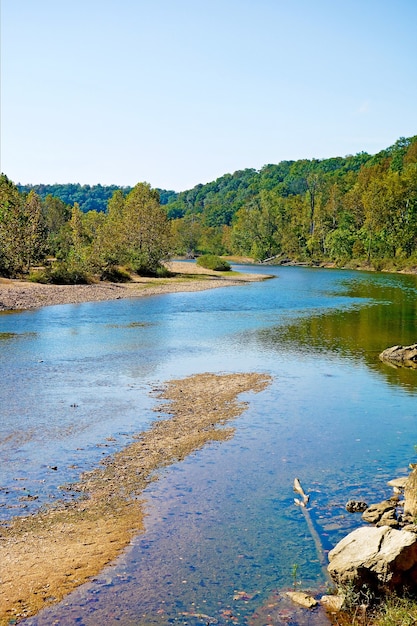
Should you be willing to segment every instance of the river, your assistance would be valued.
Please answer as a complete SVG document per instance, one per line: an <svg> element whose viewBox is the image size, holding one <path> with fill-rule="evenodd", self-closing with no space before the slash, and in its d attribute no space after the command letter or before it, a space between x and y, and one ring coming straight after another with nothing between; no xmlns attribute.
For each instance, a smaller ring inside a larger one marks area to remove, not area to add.
<svg viewBox="0 0 417 626"><path fill-rule="evenodd" d="M38 310L0 314L1 465L0 518L33 513L41 506L67 496L62 486L128 443L154 420L155 390L168 380L202 372L265 372L273 376L273 383L259 394L245 394L250 406L235 422L236 434L230 441L213 443L160 473L145 493L146 532L135 538L130 547L92 582L81 586L61 603L23 622L28 625L65 624L147 625L152 624L257 624L256 616L278 591L295 585L315 591L325 587L326 581L315 544L300 509L294 505L293 480L297 476L311 497L310 514L325 551L362 522L359 517L345 512L347 499L382 500L390 493L387 480L407 473L408 463L415 460L417 370L395 369L379 361L378 354L389 345L416 343L417 278L413 276L291 267L271 268L272 280L194 293L180 293L136 299L46 307ZM265 267L247 269L265 273Z"/></svg>

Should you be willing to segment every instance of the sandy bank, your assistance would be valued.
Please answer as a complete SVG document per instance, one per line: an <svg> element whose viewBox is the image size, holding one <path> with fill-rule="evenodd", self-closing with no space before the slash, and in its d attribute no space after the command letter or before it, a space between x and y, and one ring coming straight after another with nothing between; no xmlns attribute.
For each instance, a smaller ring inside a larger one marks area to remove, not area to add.
<svg viewBox="0 0 417 626"><path fill-rule="evenodd" d="M168 293L197 291L226 286L236 286L242 283L265 279L268 275L250 274L239 274L206 270L192 263L177 261L167 263L168 269L174 273L174 277L157 279L153 278L137 277L132 283L111 283L105 282L87 285L46 285L19 280L0 279L0 311L9 310L30 309L60 304L73 304L87 302L111 300L163 294Z"/></svg>
<svg viewBox="0 0 417 626"><path fill-rule="evenodd" d="M143 530L143 516L139 497L146 485L155 478L155 470L180 460L209 441L227 439L233 435L234 429L223 424L242 413L246 405L236 399L240 393L249 391L260 392L271 381L269 376L255 373L222 375L202 374L169 382L163 390L154 390L165 402L155 410L172 416L167 419L158 419L149 430L135 437L136 441L123 450L107 459L99 468L82 476L80 482L71 486L80 497L74 502L59 505L25 518L13 518L8 525L0 525L0 561L1 565L0 604L0 622L2 626L36 613L44 607L59 601L76 587L98 573L126 547L133 535Z"/></svg>

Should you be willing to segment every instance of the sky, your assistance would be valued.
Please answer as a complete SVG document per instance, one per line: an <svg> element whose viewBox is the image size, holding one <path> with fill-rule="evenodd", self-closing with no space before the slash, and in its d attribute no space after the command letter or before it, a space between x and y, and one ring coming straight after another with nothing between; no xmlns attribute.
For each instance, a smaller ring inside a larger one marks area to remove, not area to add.
<svg viewBox="0 0 417 626"><path fill-rule="evenodd" d="M157 188L182 191L245 168L261 169L264 165L287 160L328 158L363 152L375 154L400 138L417 135L417 0L175 0L1 0L1 169L13 182L24 184L74 183L131 186L145 181Z"/></svg>

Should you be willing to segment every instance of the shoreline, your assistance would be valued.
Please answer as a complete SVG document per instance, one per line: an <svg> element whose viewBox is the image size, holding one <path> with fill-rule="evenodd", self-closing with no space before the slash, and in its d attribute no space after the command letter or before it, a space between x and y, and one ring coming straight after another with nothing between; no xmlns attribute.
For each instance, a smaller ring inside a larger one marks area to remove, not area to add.
<svg viewBox="0 0 417 626"><path fill-rule="evenodd" d="M183 292L193 292L228 286L237 286L243 283L265 280L271 276L267 274L239 274L232 272L218 272L204 269L195 264L182 261L173 261L165 263L168 270L173 273L173 277L163 278L136 277L131 283L120 283L102 282L94 284L66 285L55 285L35 283L23 280L0 278L0 311L30 310L47 306L104 301Z"/></svg>
<svg viewBox="0 0 417 626"><path fill-rule="evenodd" d="M0 525L0 561L2 565L0 592L0 626L15 623L37 613L43 608L59 602L69 593L96 575L126 548L134 535L144 531L141 496L146 487L155 477L155 472L183 459L209 442L227 440L233 436L235 429L226 423L242 414L248 403L239 401L238 396L245 392L261 392L272 379L268 374L250 373L220 374L206 373L168 382L162 390L155 390L164 403L154 409L169 418L156 418L148 430L134 436L134 443L107 458L93 470L82 475L78 483L68 485L77 498L70 502L61 502L27 517L15 517Z"/></svg>

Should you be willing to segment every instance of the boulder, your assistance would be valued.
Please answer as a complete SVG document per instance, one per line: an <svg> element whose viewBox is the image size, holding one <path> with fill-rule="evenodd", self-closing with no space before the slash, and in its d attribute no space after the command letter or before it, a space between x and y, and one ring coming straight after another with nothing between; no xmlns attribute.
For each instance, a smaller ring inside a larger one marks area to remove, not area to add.
<svg viewBox="0 0 417 626"><path fill-rule="evenodd" d="M417 470L415 467L412 471L408 477L405 485L404 494L404 514L409 515L413 518L417 518Z"/></svg>
<svg viewBox="0 0 417 626"><path fill-rule="evenodd" d="M383 361L387 361L397 365L402 365L410 367L417 367L417 344L411 344L413 345L405 346L398 345L385 349L378 357Z"/></svg>
<svg viewBox="0 0 417 626"><path fill-rule="evenodd" d="M386 500L379 503L370 505L362 514L362 518L365 522L376 524L380 521L382 517L388 513L392 513L395 515L396 504L390 500Z"/></svg>
<svg viewBox="0 0 417 626"><path fill-rule="evenodd" d="M345 507L348 512L353 513L360 512L364 512L368 507L367 503L363 501L350 500L346 503Z"/></svg>
<svg viewBox="0 0 417 626"><path fill-rule="evenodd" d="M294 602L305 608L312 608L318 605L317 600L313 597L303 592L299 591L289 591L285 594Z"/></svg>
<svg viewBox="0 0 417 626"><path fill-rule="evenodd" d="M351 584L357 589L361 589L365 585L374 592L384 590L399 591L405 588L415 586L417 579L417 534L410 532L391 528L387 526L380 527L361 527L352 532L339 542L329 553L328 573L337 585Z"/></svg>
<svg viewBox="0 0 417 626"><path fill-rule="evenodd" d="M345 595L323 595L320 600L320 604L330 613L335 613L340 612L342 608L345 600Z"/></svg>
<svg viewBox="0 0 417 626"><path fill-rule="evenodd" d="M405 487L408 480L408 476L404 476L394 479L393 479L387 482L387 485L399 490L403 492Z"/></svg>
<svg viewBox="0 0 417 626"><path fill-rule="evenodd" d="M377 527L388 526L392 528L399 528L400 524L397 518L395 509L391 509L383 513L383 514L380 519L376 524Z"/></svg>

